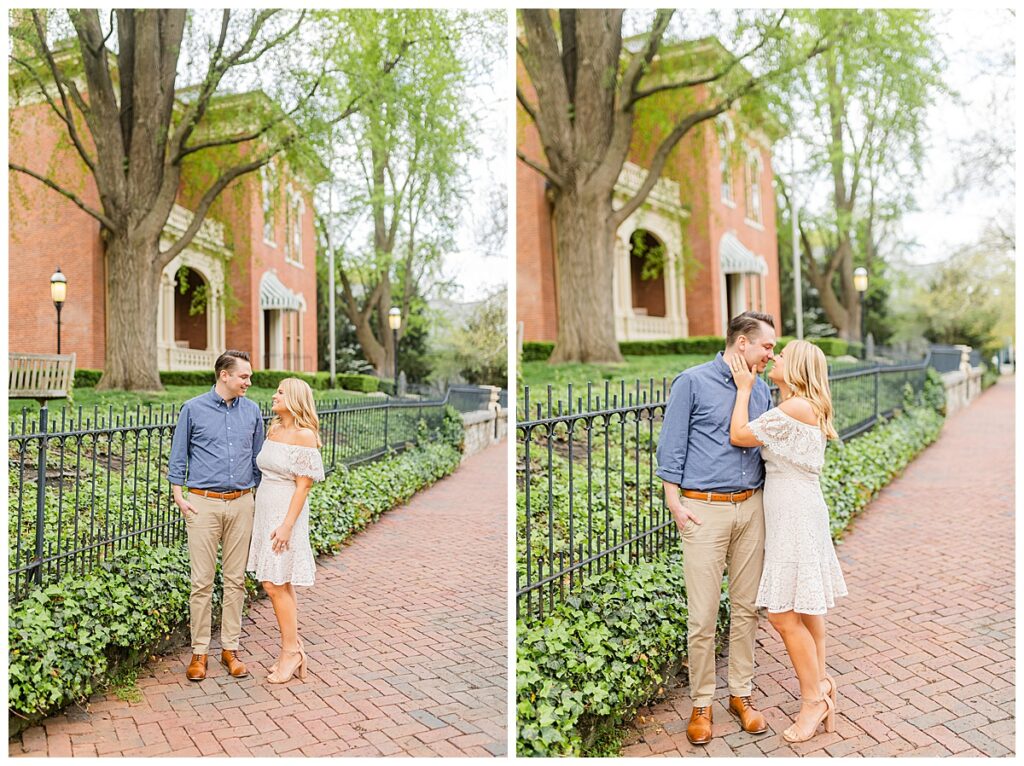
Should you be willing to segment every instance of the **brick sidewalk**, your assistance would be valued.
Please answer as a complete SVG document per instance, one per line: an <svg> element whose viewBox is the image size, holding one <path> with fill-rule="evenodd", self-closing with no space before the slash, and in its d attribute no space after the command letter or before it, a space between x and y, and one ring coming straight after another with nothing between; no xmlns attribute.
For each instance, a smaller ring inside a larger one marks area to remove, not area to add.
<svg viewBox="0 0 1024 766"><path fill-rule="evenodd" d="M1014 400L1012 379L1003 379L968 408L949 418L939 439L909 466L902 477L892 482L853 524L837 550L850 593L829 616L828 664L839 686L837 731L791 747L780 736L799 709L799 688L781 640L763 619L757 637L754 704L765 713L771 732L757 736L745 734L727 709L726 663L719 661L718 690L713 709L714 738L708 746L691 746L684 735L691 710L685 673L666 699L640 711L625 738L622 755L793 756L876 756L909 755L1005 756L1014 754Z"/></svg>
<svg viewBox="0 0 1024 766"><path fill-rule="evenodd" d="M415 496L407 505L389 512L336 556L319 560L315 587L299 590L300 627L309 657L309 678L277 686L263 682L276 655L278 633L269 598L257 602L243 623L242 654L252 676L237 682L211 657L209 677L199 684L183 678L191 650L186 647L139 670L140 703L123 702L112 694L94 696L85 710L74 708L27 731L9 743L9 755L329 756L334 755L502 755L506 753L507 599L506 561L507 445L502 442L466 460L453 475Z"/></svg>

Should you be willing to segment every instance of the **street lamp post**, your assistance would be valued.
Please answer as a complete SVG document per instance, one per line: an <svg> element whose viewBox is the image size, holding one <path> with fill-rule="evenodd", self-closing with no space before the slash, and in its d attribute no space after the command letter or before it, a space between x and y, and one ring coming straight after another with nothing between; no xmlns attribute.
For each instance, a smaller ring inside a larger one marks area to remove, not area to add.
<svg viewBox="0 0 1024 766"><path fill-rule="evenodd" d="M66 299L67 287L67 281L65 276L58 267L56 271L50 278L51 293L51 297L55 306L57 314L57 353L61 354L61 309Z"/></svg>
<svg viewBox="0 0 1024 766"><path fill-rule="evenodd" d="M398 358L398 330L400 329L402 319L399 307L394 307L389 310L388 319L389 325L393 333L394 361L394 385L395 395L398 396L398 379L399 375Z"/></svg>
<svg viewBox="0 0 1024 766"><path fill-rule="evenodd" d="M864 305L865 297L868 285L868 273L865 267L858 267L854 272L854 286L859 295L860 319L860 336L862 348L862 359L866 359L866 318Z"/></svg>

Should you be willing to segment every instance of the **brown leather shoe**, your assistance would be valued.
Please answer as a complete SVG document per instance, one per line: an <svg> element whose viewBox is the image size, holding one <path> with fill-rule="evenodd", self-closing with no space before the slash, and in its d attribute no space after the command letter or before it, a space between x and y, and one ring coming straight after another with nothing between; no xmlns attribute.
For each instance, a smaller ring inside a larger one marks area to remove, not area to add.
<svg viewBox="0 0 1024 766"><path fill-rule="evenodd" d="M248 671L244 663L238 659L236 650L230 650L226 649L221 652L220 661L228 670L231 676L238 678L244 677L248 675Z"/></svg>
<svg viewBox="0 0 1024 766"><path fill-rule="evenodd" d="M689 742L696 745L705 744L709 743L712 738L712 710L710 706L705 707L694 707L692 711L690 721L686 733Z"/></svg>
<svg viewBox="0 0 1024 766"><path fill-rule="evenodd" d="M186 674L188 680L197 682L205 679L207 674L207 660L208 656L205 654L193 654L187 669Z"/></svg>
<svg viewBox="0 0 1024 766"><path fill-rule="evenodd" d="M730 696L728 709L739 718L744 731L754 734L758 734L766 732L768 728L763 715L752 706L750 696L740 697L734 696Z"/></svg>

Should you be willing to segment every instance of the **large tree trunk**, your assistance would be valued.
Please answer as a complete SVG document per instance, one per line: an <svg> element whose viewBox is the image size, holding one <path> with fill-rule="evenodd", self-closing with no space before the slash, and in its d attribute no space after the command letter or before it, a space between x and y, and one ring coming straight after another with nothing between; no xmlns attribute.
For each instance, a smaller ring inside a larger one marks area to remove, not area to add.
<svg viewBox="0 0 1024 766"><path fill-rule="evenodd" d="M612 202L610 193L596 193L585 191L561 192L556 200L553 213L557 267L558 318L555 349L550 363L574 362L621 362L622 358L616 338L613 296L613 254L614 232L611 227Z"/></svg>
<svg viewBox="0 0 1024 766"><path fill-rule="evenodd" d="M160 270L157 265L158 240L129 234L110 235L106 248L107 293L104 373L97 385L97 390L162 390L158 368L158 315Z"/></svg>

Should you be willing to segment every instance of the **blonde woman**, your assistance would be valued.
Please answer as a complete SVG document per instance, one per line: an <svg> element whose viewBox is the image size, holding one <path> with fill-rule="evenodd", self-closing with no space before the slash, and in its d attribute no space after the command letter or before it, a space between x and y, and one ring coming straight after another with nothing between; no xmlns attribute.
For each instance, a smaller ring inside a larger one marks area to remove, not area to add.
<svg viewBox="0 0 1024 766"><path fill-rule="evenodd" d="M848 593L830 535L829 516L819 483L827 439L839 438L832 423L833 413L825 356L818 346L799 340L790 343L777 356L768 377L779 387L781 404L748 423L748 406L755 375L738 356L730 364L738 392L730 423L730 443L743 447L761 447L766 473L764 493L765 535L764 566L755 605L767 608L769 620L782 638L800 683L802 706L792 726L782 733L787 742L803 742L814 736L823 721L826 733L835 729L836 684L826 670L826 611L835 606L835 598Z"/></svg>
<svg viewBox="0 0 1024 766"><path fill-rule="evenodd" d="M297 606L295 586L313 586L315 576L315 561L309 540L309 507L307 496L314 482L324 478L320 447L319 424L311 389L305 382L295 378L284 378L272 398L272 418L264 444L256 460L263 476L256 495L254 520L247 569L254 572L271 599L281 634L281 651L267 678L268 683L285 683L295 675L304 680L306 676L307 660L298 632Z"/></svg>

